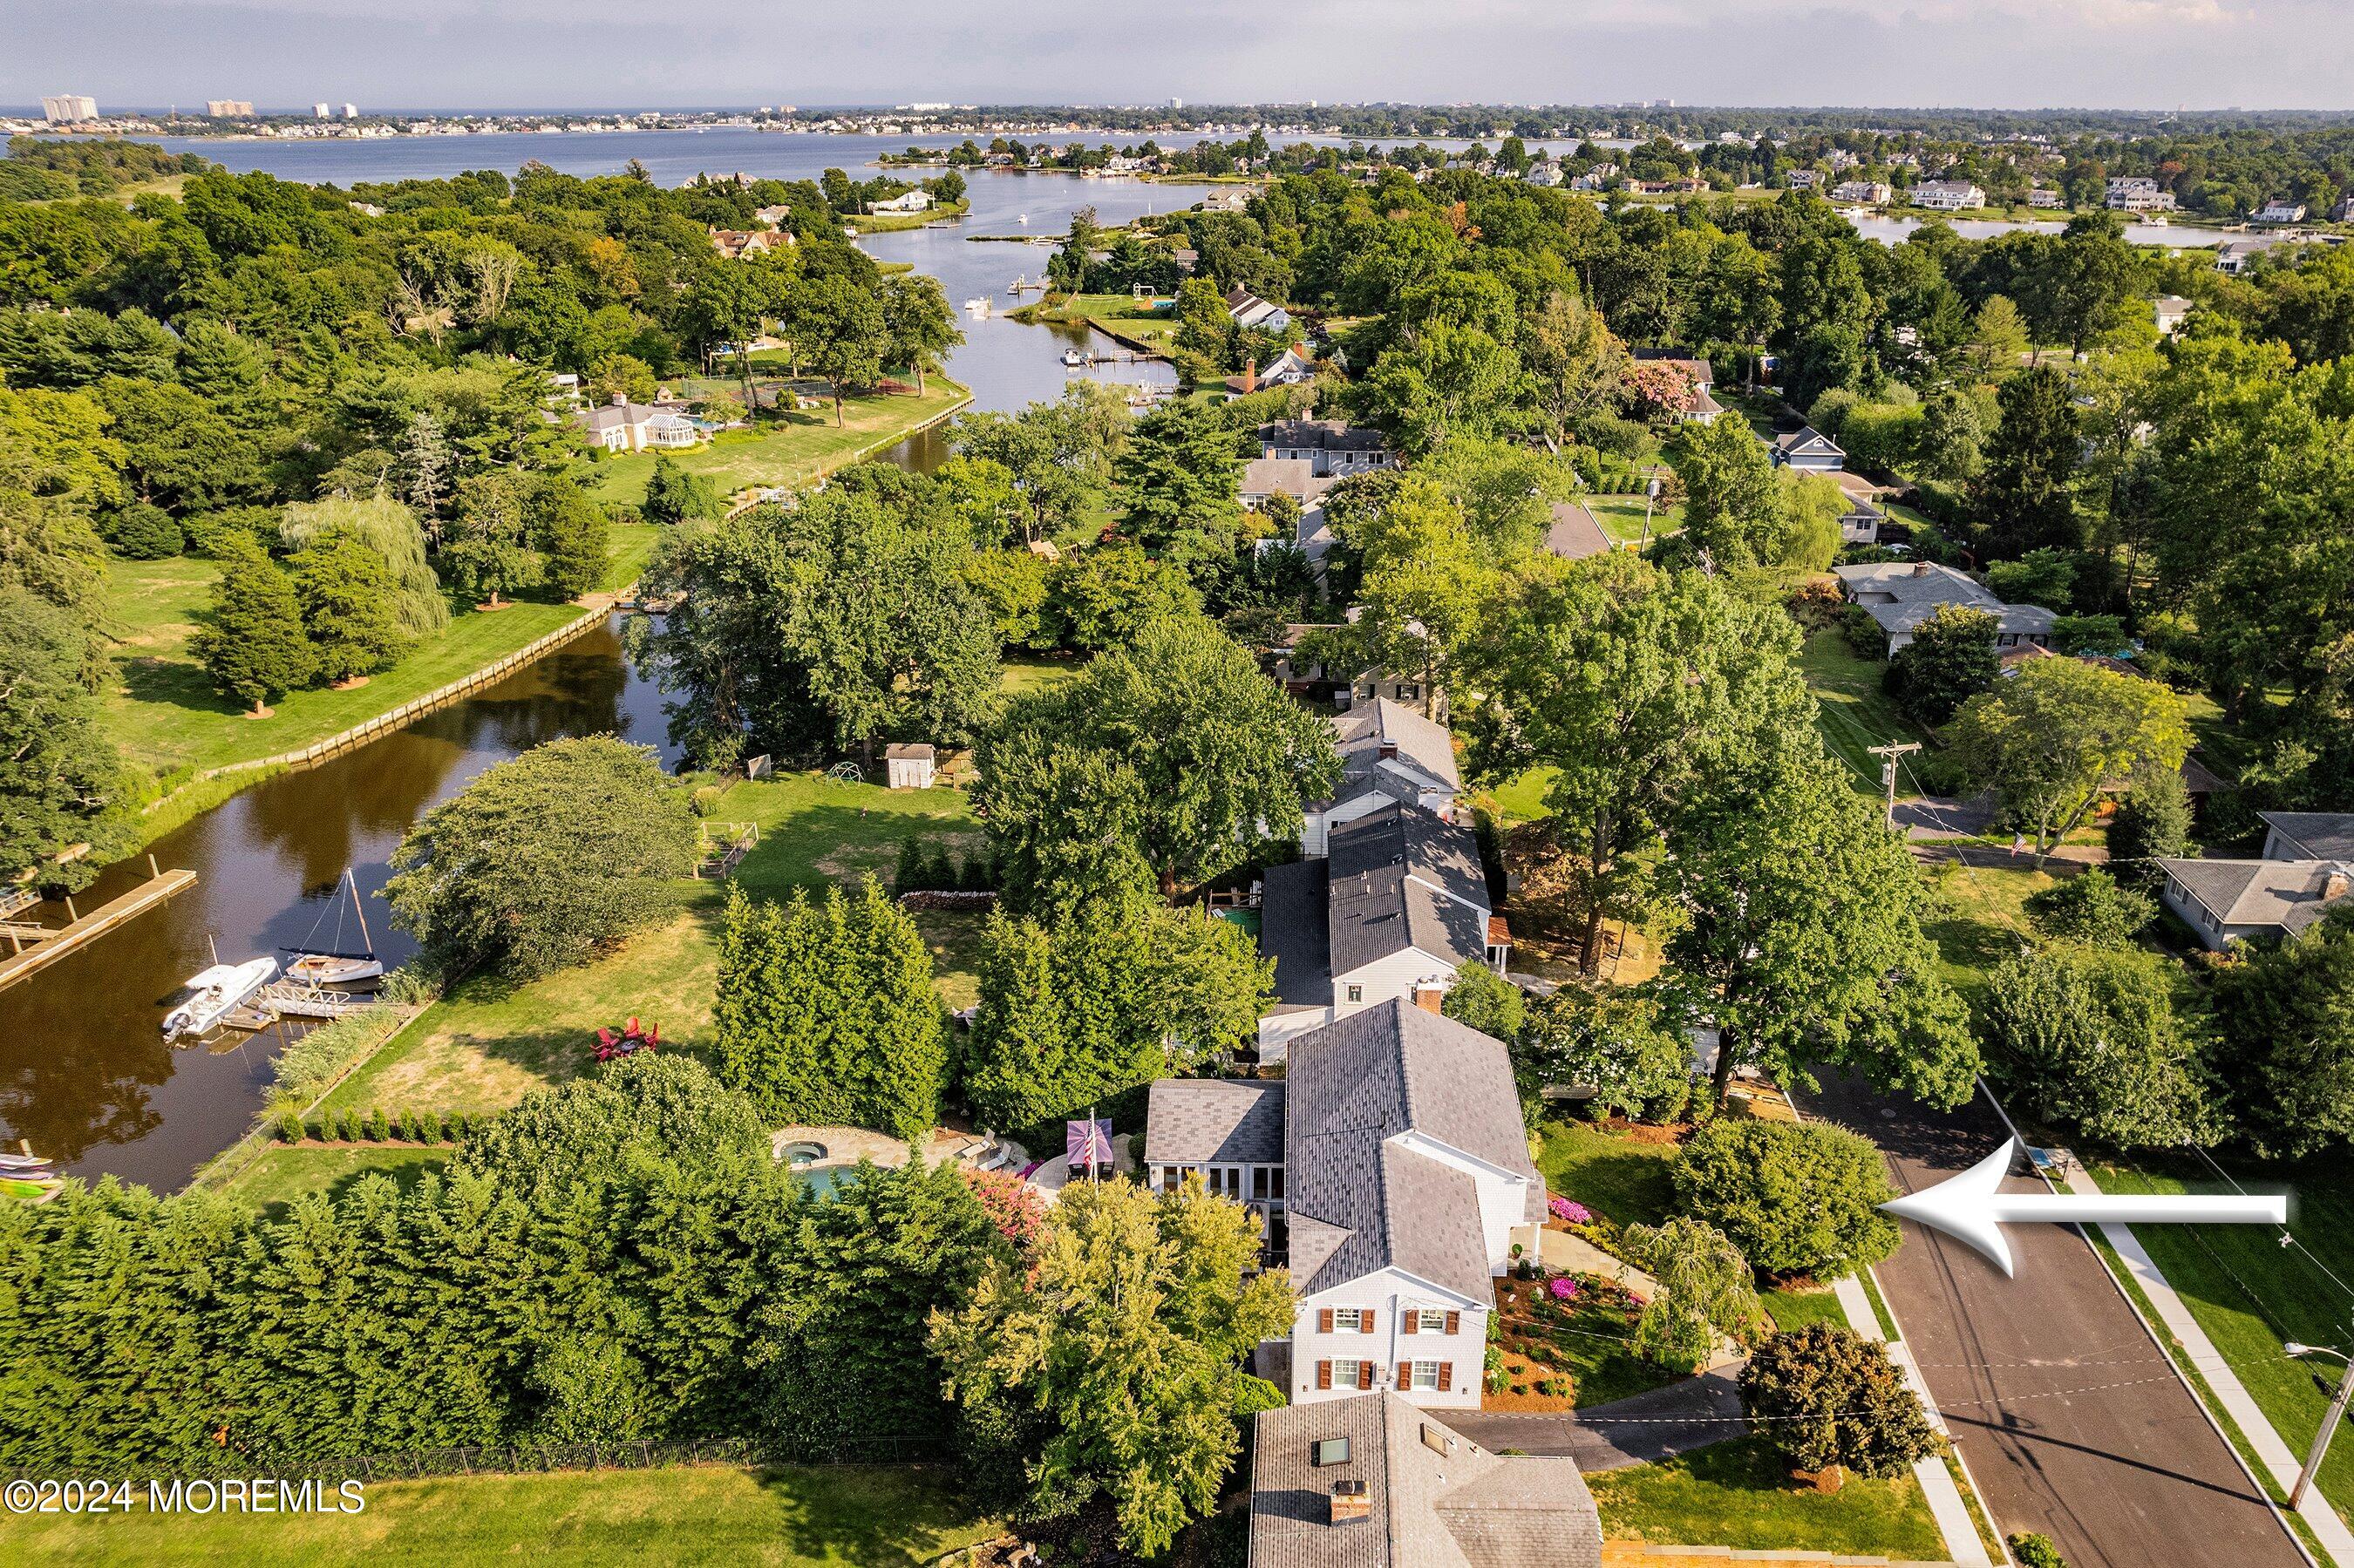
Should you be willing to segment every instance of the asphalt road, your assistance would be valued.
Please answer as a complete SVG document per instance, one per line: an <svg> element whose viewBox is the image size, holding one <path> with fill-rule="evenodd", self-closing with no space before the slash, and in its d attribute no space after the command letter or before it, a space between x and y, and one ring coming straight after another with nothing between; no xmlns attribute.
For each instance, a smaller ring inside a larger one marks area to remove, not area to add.
<svg viewBox="0 0 2354 1568"><path fill-rule="evenodd" d="M2018 1277L2007 1280L1994 1266L1961 1244L1903 1222L1904 1244L1876 1273L1906 1340L2003 1533L2029 1530L2052 1537L2072 1568L2297 1568L2306 1562L2074 1227L2031 1224L2008 1228ZM1895 1187L1909 1193L1965 1170L1998 1147L2008 1133L1983 1095L1958 1113L1942 1113L1826 1077L1822 1094L1807 1097L1807 1109L1868 1135L1887 1152ZM2020 1164L2004 1191L2045 1191Z"/></svg>
<svg viewBox="0 0 2354 1568"><path fill-rule="evenodd" d="M1592 1408L1557 1415L1473 1411L1438 1413L1447 1423L1466 1437L1491 1450L1575 1457L1582 1471L1599 1471L1653 1462L1745 1435L1734 1366Z"/></svg>

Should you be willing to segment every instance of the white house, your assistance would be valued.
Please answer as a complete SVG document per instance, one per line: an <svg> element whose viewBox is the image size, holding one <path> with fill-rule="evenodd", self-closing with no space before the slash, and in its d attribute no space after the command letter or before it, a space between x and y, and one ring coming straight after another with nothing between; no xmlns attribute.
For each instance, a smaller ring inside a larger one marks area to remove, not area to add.
<svg viewBox="0 0 2354 1568"><path fill-rule="evenodd" d="M2152 308L2154 323L2161 335L2170 336L2177 332L2194 306L2194 302L2183 297L2170 294L2160 296L2154 300Z"/></svg>
<svg viewBox="0 0 2354 1568"><path fill-rule="evenodd" d="M1228 376L1225 383L1229 392L1246 394L1266 388L1312 384L1315 377L1314 362L1299 344L1290 344L1264 366L1247 367L1245 376Z"/></svg>
<svg viewBox="0 0 2354 1568"><path fill-rule="evenodd" d="M1231 319L1245 328L1261 328L1272 332L1282 332L1289 326L1291 319L1284 309L1252 293L1237 285L1226 293L1225 302Z"/></svg>
<svg viewBox="0 0 2354 1568"><path fill-rule="evenodd" d="M2285 200L2273 200L2252 214L2251 221L2261 224L2282 225L2299 223L2306 219L2307 208L2305 204Z"/></svg>
<svg viewBox="0 0 2354 1568"><path fill-rule="evenodd" d="M1365 1009L1295 1038L1283 1080L1161 1080L1152 1085L1142 1161L1150 1182L1167 1190L1195 1170L1267 1216L1268 1256L1288 1263L1296 1298L1288 1340L1262 1345L1257 1364L1299 1406L1384 1390L1424 1408L1479 1408L1493 1279L1507 1272L1515 1246L1533 1253L1545 1213L1546 1188L1528 1156L1526 1129L1505 1046L1491 1037L1402 999Z"/></svg>
<svg viewBox="0 0 2354 1568"><path fill-rule="evenodd" d="M1844 181L1832 189L1832 198L1838 201L1874 206L1886 206L1892 201L1893 193L1891 185L1884 182L1863 180Z"/></svg>
<svg viewBox="0 0 2354 1568"><path fill-rule="evenodd" d="M1304 810L1302 853L1311 857L1327 854L1329 830L1393 803L1409 806L1450 823L1459 818L1461 781L1449 731L1414 709L1379 696L1330 718L1343 769L1341 780L1330 800L1309 803Z"/></svg>
<svg viewBox="0 0 2354 1568"><path fill-rule="evenodd" d="M1377 1392L1266 1410L1254 1419L1247 1568L1487 1568L1540 1563L1545 1568L1600 1568L1603 1534L1596 1507L1574 1457L1492 1452L1447 1425L1425 1407L1392 1393Z"/></svg>
<svg viewBox="0 0 2354 1568"><path fill-rule="evenodd" d="M2174 195L2161 187L2155 178L2137 176L2110 177L2105 183L2105 206L2113 210L2134 212L2174 210L2178 204Z"/></svg>
<svg viewBox="0 0 2354 1568"><path fill-rule="evenodd" d="M1777 466L1787 466L1804 471L1829 473L1843 470L1846 453L1837 444L1810 426L1804 426L1797 429L1775 436L1769 441L1771 460Z"/></svg>
<svg viewBox="0 0 2354 1568"><path fill-rule="evenodd" d="M705 438L696 424L673 409L654 405L633 404L618 393L610 404L578 409L571 417L584 429L590 442L611 453L684 450L696 445Z"/></svg>
<svg viewBox="0 0 2354 1568"><path fill-rule="evenodd" d="M1910 199L1914 206L1934 210L1955 211L1983 208L1986 204L1985 193L1982 188L1967 181L1938 180L1921 183L1912 187Z"/></svg>
<svg viewBox="0 0 2354 1568"><path fill-rule="evenodd" d="M2157 863L2165 874L2164 901L2213 950L2254 936L2280 937L2304 930L2354 891L2354 864L2343 860L2251 860L2163 859Z"/></svg>
<svg viewBox="0 0 2354 1568"><path fill-rule="evenodd" d="M2006 604L1965 573L1928 561L1900 561L1841 566L1833 568L1850 600L1867 610L1888 636L1891 653L1911 643L1917 627L1946 604L1956 604L1997 618L1996 644L2000 651L2048 644L2056 615L2042 606Z"/></svg>
<svg viewBox="0 0 2354 1568"><path fill-rule="evenodd" d="M1501 970L1509 952L1509 928L1493 911L1472 831L1394 800L1325 829L1325 856L1267 868L1263 881L1259 949L1276 963L1275 1003L1258 1025L1261 1060L1280 1060L1288 1042L1301 1032L1397 999L1436 1006L1464 963L1483 963Z"/></svg>
<svg viewBox="0 0 2354 1568"><path fill-rule="evenodd" d="M871 204L870 211L880 214L911 214L928 211L934 200L928 193L917 186L895 197Z"/></svg>

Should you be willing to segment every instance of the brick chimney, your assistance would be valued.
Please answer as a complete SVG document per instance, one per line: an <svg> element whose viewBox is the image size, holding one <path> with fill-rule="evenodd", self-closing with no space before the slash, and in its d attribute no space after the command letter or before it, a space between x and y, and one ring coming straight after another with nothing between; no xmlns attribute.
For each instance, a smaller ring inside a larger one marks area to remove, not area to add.
<svg viewBox="0 0 2354 1568"><path fill-rule="evenodd" d="M1371 1501L1366 1483L1362 1478L1335 1481L1331 1490L1330 1505L1330 1522L1334 1525L1368 1520L1371 1513Z"/></svg>
<svg viewBox="0 0 2354 1568"><path fill-rule="evenodd" d="M2338 863L2332 866L2325 874L2322 888L2322 896L2326 902L2344 897L2354 884L2354 876L2349 876L2349 870L2344 863Z"/></svg>
<svg viewBox="0 0 2354 1568"><path fill-rule="evenodd" d="M1413 1001L1416 1006L1434 1014L1442 1013L1445 992L1443 988L1434 985L1418 984L1414 988Z"/></svg>
<svg viewBox="0 0 2354 1568"><path fill-rule="evenodd" d="M1931 563L1923 560L1915 562L1913 567L1912 575L1917 577L1925 577L1929 574Z"/></svg>
<svg viewBox="0 0 2354 1568"><path fill-rule="evenodd" d="M1243 389L1246 394L1254 393L1257 388L1257 373L1254 357L1246 361L1243 380Z"/></svg>

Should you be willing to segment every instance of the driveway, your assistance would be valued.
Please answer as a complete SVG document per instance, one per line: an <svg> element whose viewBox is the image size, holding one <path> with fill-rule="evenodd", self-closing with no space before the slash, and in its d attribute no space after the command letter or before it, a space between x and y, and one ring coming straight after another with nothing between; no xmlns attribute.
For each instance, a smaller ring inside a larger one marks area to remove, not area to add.
<svg viewBox="0 0 2354 1568"><path fill-rule="evenodd" d="M1491 1451L1516 1450L1529 1455L1574 1457L1582 1471L1598 1471L1653 1462L1744 1434L1734 1365L1594 1408L1560 1414L1441 1411L1439 1415L1451 1428Z"/></svg>
<svg viewBox="0 0 2354 1568"><path fill-rule="evenodd" d="M2072 1567L2297 1568L2306 1562L2074 1227L2036 1224L2008 1227L2018 1274L2012 1280L1963 1245L1905 1223L1901 1250L1876 1271L1890 1305L2002 1532L2033 1531L2052 1537ZM1825 1075L1823 1094L1808 1097L1808 1112L1850 1126L1882 1146L1899 1192L1915 1192L1970 1167L2009 1136L1983 1095L1957 1113L1941 1113ZM2044 1192L2042 1184L2015 1170L2004 1190Z"/></svg>

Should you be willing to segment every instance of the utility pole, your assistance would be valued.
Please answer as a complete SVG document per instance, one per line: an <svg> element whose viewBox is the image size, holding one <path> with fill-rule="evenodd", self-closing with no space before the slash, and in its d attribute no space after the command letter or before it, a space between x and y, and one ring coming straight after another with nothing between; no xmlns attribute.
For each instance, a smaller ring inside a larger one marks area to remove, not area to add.
<svg viewBox="0 0 2354 1568"><path fill-rule="evenodd" d="M2335 1432L2344 1415L2350 1398L2354 1398L2354 1361L2341 1357L2347 1363L2322 1424L2315 1437L2296 1482L2288 1495L2287 1503L2291 1510L2297 1510L2322 1463ZM2283 1348L2293 1357L2315 1353L2335 1354L2321 1348L2291 1343Z"/></svg>
<svg viewBox="0 0 2354 1568"><path fill-rule="evenodd" d="M1641 538L1638 544L1638 551L1647 548L1653 509L1661 489L1657 465L1653 466L1646 486L1646 513Z"/></svg>
<svg viewBox="0 0 2354 1568"><path fill-rule="evenodd" d="M1893 743L1866 748L1869 753L1883 758L1882 778L1885 792L1885 819L1887 825L1893 827L1893 805L1899 761L1902 757L1922 749L1922 743Z"/></svg>

